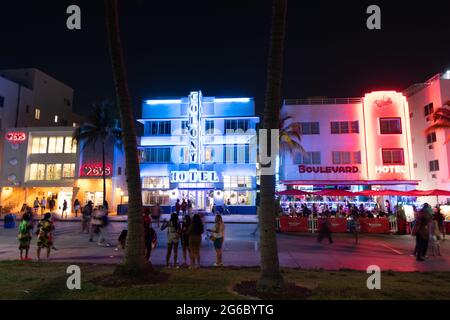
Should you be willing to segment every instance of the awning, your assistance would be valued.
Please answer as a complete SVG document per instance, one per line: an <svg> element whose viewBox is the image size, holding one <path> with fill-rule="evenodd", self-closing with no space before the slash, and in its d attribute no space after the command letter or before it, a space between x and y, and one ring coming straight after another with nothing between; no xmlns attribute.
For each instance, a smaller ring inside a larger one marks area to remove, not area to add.
<svg viewBox="0 0 450 320"><path fill-rule="evenodd" d="M418 185L421 180L282 180L281 183L288 185L313 185L317 186L338 185Z"/></svg>
<svg viewBox="0 0 450 320"><path fill-rule="evenodd" d="M276 193L276 195L283 196L283 195L288 196L298 196L309 195L310 193L305 191L294 189L290 189L292 190L287 190L281 191Z"/></svg>

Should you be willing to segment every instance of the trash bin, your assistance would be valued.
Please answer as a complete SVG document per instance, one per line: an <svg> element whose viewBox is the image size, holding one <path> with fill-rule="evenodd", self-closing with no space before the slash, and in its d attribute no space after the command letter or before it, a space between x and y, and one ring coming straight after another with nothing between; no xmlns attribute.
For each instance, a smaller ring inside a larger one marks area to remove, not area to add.
<svg viewBox="0 0 450 320"><path fill-rule="evenodd" d="M12 214L6 214L4 218L4 228L6 229L10 229L15 228L15 222L16 216Z"/></svg>

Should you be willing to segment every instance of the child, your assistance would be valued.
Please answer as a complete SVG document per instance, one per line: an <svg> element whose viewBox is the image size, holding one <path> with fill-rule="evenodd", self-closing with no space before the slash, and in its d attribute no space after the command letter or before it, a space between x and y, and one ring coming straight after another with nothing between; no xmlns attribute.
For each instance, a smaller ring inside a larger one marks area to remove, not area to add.
<svg viewBox="0 0 450 320"><path fill-rule="evenodd" d="M115 247L115 251L118 251L120 247L123 251L125 249L127 233L127 229L124 229L120 234L118 240L118 244L116 248Z"/></svg>
<svg viewBox="0 0 450 320"><path fill-rule="evenodd" d="M437 256L441 256L440 248L440 244L441 236L440 229L438 225L438 222L434 216L433 219L430 223L429 226L430 237L429 238L432 251L432 255L435 256L437 252Z"/></svg>
<svg viewBox="0 0 450 320"><path fill-rule="evenodd" d="M20 260L31 260L28 256L32 234L31 230L34 228L30 222L30 217L26 212L23 216L19 226L19 232L18 236L19 244L20 256ZM23 258L23 252L25 249L25 258Z"/></svg>

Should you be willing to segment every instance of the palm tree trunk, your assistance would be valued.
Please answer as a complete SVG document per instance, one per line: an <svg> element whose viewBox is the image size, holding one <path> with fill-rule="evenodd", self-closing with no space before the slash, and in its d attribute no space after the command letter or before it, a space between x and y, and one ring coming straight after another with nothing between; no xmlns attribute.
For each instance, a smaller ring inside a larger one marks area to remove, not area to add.
<svg viewBox="0 0 450 320"><path fill-rule="evenodd" d="M121 121L123 142L126 161L126 167L127 187L129 192L128 215L128 231L125 254L123 264L119 269L127 273L134 274L138 273L148 265L145 260L144 235L142 216L142 199L140 173L137 146L137 139L133 111L128 86L122 46L120 35L118 9L117 0L105 0L106 15L107 23L109 46L117 98Z"/></svg>
<svg viewBox="0 0 450 320"><path fill-rule="evenodd" d="M257 290L261 292L270 292L283 290L285 284L279 269L279 263L276 236L275 191L275 174L270 175L261 175L260 182L260 197L261 201L259 210L260 234L261 272L257 285ZM270 46L268 59L265 102L264 111L263 129L279 129L279 112L281 104L281 91L285 29L287 5L287 0L273 0L272 27L271 26ZM271 154L278 154L277 148L271 147Z"/></svg>
<svg viewBox="0 0 450 320"><path fill-rule="evenodd" d="M106 141L102 140L102 168L103 186L103 205L105 208L106 200L106 170L105 151L105 142Z"/></svg>

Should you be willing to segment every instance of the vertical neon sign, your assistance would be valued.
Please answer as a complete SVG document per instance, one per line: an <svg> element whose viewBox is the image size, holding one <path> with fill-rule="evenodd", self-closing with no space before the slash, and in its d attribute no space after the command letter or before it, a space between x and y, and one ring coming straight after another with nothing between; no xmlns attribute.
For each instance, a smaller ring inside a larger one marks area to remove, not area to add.
<svg viewBox="0 0 450 320"><path fill-rule="evenodd" d="M199 154L200 146L200 130L199 125L201 109L201 91L195 91L190 93L189 98L189 118L188 122L189 128L189 160L190 164L196 164L200 163L200 158Z"/></svg>

